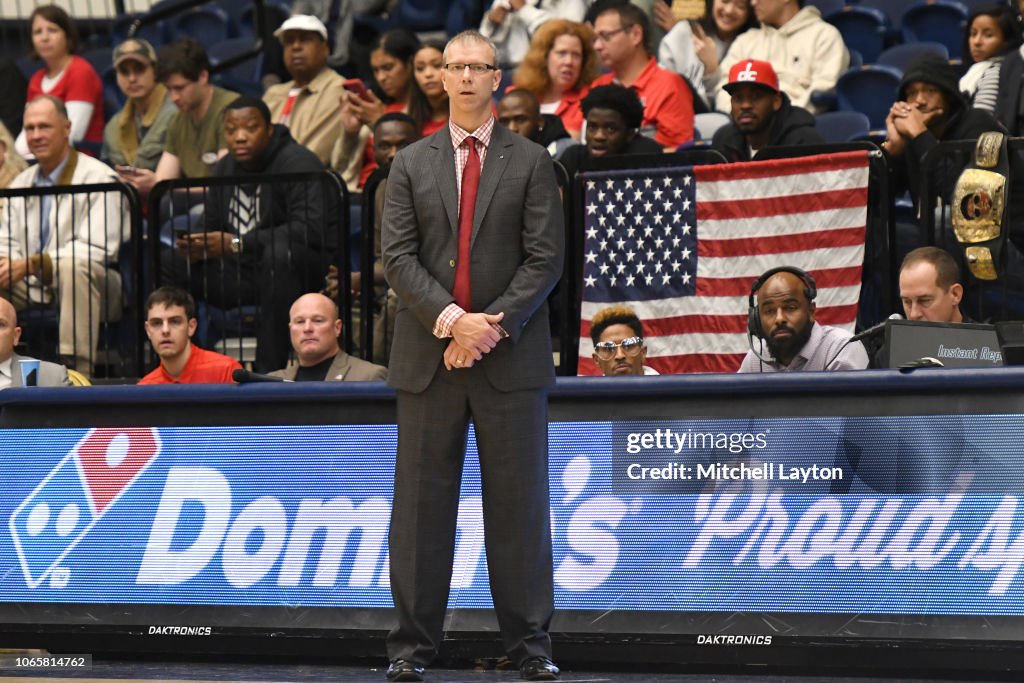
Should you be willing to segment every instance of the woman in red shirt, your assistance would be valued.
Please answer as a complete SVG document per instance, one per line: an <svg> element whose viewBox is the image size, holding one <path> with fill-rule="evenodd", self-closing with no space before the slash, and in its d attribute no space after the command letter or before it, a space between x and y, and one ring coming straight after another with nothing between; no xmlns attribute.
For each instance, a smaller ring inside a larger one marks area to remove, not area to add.
<svg viewBox="0 0 1024 683"><path fill-rule="evenodd" d="M71 135L72 144L84 141L101 145L103 137L104 119L102 82L93 67L85 60L73 54L78 48L78 33L74 23L65 10L54 5L36 7L29 19L34 56L44 62L44 66L33 75L28 85L26 101L30 102L41 94L55 95L65 103L72 124ZM23 132L16 142L16 148L24 157L29 154L26 139Z"/></svg>
<svg viewBox="0 0 1024 683"><path fill-rule="evenodd" d="M514 85L534 93L541 105L541 112L559 116L572 137L578 140L583 121L580 101L590 84L598 76L598 59L593 46L595 38L591 28L585 24L562 19L552 19L543 24L534 34L529 51L515 72Z"/></svg>

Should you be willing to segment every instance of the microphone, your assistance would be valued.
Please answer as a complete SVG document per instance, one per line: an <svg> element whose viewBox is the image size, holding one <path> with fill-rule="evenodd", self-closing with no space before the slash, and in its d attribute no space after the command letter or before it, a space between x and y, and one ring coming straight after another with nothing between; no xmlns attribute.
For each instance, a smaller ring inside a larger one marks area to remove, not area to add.
<svg viewBox="0 0 1024 683"><path fill-rule="evenodd" d="M269 375L251 372L244 369L235 369L232 373L232 378L235 382L240 383L275 382L283 382L290 381L283 378Z"/></svg>
<svg viewBox="0 0 1024 683"><path fill-rule="evenodd" d="M904 320L903 316L897 313L894 313L885 320L852 336L848 343L855 341L859 341L883 331L890 320Z"/></svg>

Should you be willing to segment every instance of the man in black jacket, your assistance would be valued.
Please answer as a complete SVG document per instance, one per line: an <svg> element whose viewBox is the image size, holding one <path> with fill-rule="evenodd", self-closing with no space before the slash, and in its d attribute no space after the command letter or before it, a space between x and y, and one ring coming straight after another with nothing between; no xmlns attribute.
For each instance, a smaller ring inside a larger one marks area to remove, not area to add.
<svg viewBox="0 0 1024 683"><path fill-rule="evenodd" d="M572 145L557 158L566 169L571 179L591 158L605 156L643 154L659 154L663 152L660 143L639 133L645 108L633 89L615 84L594 87L580 103L586 123L585 145Z"/></svg>
<svg viewBox="0 0 1024 683"><path fill-rule="evenodd" d="M769 62L757 60L744 60L736 63L730 70L729 81L722 87L731 95L731 122L717 129L711 145L731 162L750 161L762 148L775 146L822 144L826 141L816 130L813 116L804 109L792 105L787 95L779 90L777 75Z"/></svg>
<svg viewBox="0 0 1024 683"><path fill-rule="evenodd" d="M195 296L223 309L255 304L260 306L255 364L256 371L267 372L284 366L291 348L288 331L288 309L294 299L321 288L330 253L336 245L338 207L327 182L291 181L261 183L259 176L324 171L323 163L312 152L296 142L284 126L272 124L266 104L254 97L240 97L226 108L224 119L225 136L229 153L214 165L214 178L237 177L240 182L212 187L206 197L206 232L183 235L177 240L178 252L173 258L173 280L187 286Z"/></svg>
<svg viewBox="0 0 1024 683"><path fill-rule="evenodd" d="M908 189L916 207L919 202L923 174L921 163L925 156L942 141L957 140L976 140L982 132L1006 130L988 111L970 108L960 93L957 70L946 60L930 54L921 56L908 65L899 87L897 100L892 106L886 121L887 139L882 145L888 154L893 174L894 191L898 195ZM941 164L936 173L935 185L942 196L948 200L963 168L963 164Z"/></svg>

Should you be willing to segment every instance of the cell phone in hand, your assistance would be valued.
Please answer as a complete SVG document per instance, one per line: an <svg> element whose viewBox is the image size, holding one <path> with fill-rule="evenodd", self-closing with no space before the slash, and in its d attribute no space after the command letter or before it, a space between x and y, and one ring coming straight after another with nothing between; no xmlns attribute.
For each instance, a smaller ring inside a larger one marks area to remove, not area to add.
<svg viewBox="0 0 1024 683"><path fill-rule="evenodd" d="M356 94L366 101L372 101L371 97L363 81L357 78L353 78L343 81L343 88Z"/></svg>
<svg viewBox="0 0 1024 683"><path fill-rule="evenodd" d="M135 167L126 165L117 165L115 168L118 173L120 173L133 176L138 174L139 170Z"/></svg>

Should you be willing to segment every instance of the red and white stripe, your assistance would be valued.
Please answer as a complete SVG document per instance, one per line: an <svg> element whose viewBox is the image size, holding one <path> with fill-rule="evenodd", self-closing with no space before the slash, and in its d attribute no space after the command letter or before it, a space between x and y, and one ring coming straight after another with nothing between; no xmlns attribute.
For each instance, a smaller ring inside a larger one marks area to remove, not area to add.
<svg viewBox="0 0 1024 683"><path fill-rule="evenodd" d="M858 151L791 159L694 167L692 171L696 181L698 253L697 296L623 303L632 306L643 323L648 352L646 364L665 374L692 372L735 372L749 346L746 334L749 288L758 275L775 266L790 265L809 271L818 285L816 321L853 331L856 320L864 257L869 173L867 152ZM592 359L593 346L589 334L591 317L607 304L584 302L582 306L579 374L600 374Z"/></svg>

